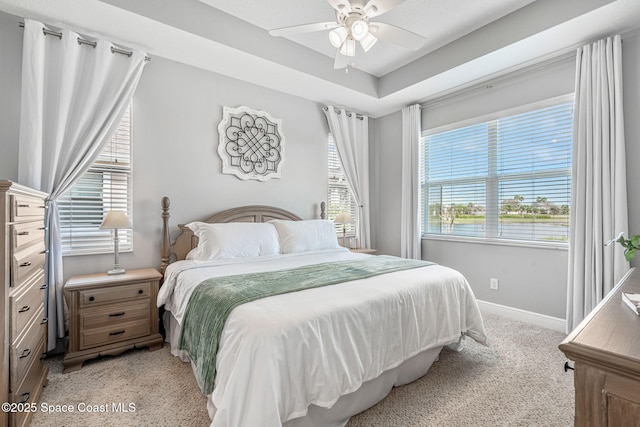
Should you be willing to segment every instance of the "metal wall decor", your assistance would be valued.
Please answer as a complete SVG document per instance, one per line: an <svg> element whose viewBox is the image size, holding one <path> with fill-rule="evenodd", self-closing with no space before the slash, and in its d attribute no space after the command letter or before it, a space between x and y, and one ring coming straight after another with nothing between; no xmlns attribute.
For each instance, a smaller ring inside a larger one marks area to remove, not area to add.
<svg viewBox="0 0 640 427"><path fill-rule="evenodd" d="M261 181L265 181L271 178L280 178L282 166L284 162L285 137L282 131L282 122L263 111L257 111L244 106L233 108L224 106L222 119L218 126L219 138L218 153L222 160L224 174L233 174L244 180L253 179Z"/></svg>

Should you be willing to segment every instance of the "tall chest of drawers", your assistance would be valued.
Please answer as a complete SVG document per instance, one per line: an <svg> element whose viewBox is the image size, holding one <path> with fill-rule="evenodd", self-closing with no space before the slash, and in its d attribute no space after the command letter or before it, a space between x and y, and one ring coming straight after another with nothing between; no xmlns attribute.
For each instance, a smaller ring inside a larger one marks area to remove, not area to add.
<svg viewBox="0 0 640 427"><path fill-rule="evenodd" d="M46 194L9 181L0 180L0 276L3 282L1 288L3 308L0 323L2 336L0 352L3 358L1 376L1 385L2 401L14 404L29 404L37 403L48 374L48 370L41 359L45 351L47 326L45 316L45 279L44 266L45 258L44 223ZM16 427L28 425L30 418L30 412L21 410L0 413L0 425ZM20 409L17 405L13 405L15 409Z"/></svg>

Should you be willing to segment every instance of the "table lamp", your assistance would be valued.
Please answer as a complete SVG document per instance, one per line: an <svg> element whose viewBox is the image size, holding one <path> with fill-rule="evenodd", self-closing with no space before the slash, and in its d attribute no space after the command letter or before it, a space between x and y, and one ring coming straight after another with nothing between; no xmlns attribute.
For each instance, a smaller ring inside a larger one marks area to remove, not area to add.
<svg viewBox="0 0 640 427"><path fill-rule="evenodd" d="M334 218L334 223L343 225L343 247L347 247L346 242L346 224L354 223L355 222L352 216L349 212L346 212L342 211L344 212L339 212L335 219Z"/></svg>
<svg viewBox="0 0 640 427"><path fill-rule="evenodd" d="M124 211L118 210L111 210L106 215L99 229L114 229L114 251L115 257L113 269L107 272L108 275L122 274L125 273L125 269L120 268L119 261L119 246L118 229L132 229L132 225Z"/></svg>

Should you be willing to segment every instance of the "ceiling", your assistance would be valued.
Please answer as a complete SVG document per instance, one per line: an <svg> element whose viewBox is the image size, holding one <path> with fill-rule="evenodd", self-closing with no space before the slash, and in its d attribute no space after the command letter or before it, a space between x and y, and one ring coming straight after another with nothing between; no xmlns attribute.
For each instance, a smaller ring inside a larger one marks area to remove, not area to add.
<svg viewBox="0 0 640 427"><path fill-rule="evenodd" d="M380 77L440 47L504 16L534 1L535 0L493 0L489 1L467 0L405 0L388 12L372 19L371 22L385 22L402 28L423 36L426 40L424 46L416 52L381 40L368 52L358 49L357 55L352 62L352 66L369 74ZM318 22L336 22L335 9L325 0L233 0L200 0L202 2L265 30ZM328 30L318 32L299 34L288 38L292 41L334 59L336 49L329 43Z"/></svg>
<svg viewBox="0 0 640 427"><path fill-rule="evenodd" d="M162 57L322 103L345 107L375 117L386 115L412 103L424 101L569 52L582 44L613 34L622 34L640 28L640 0L406 0L390 11L373 19L404 28L424 36L427 40L421 49L412 51L380 41L369 52L357 51L353 66L346 71L333 69L334 48L329 44L327 32L309 33L288 38L271 36L267 31L279 27L335 20L335 12L325 0L0 0L0 10L15 16L17 20L26 18L37 19L51 25L63 25L87 35L99 35L124 45L142 47L152 58Z"/></svg>

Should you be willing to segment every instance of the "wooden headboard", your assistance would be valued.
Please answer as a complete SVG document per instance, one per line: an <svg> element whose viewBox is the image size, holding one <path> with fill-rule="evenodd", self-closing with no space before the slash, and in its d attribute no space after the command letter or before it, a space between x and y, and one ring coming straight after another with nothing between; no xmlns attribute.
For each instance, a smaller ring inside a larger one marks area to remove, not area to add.
<svg viewBox="0 0 640 427"><path fill-rule="evenodd" d="M182 224L178 226L181 232L173 245L170 241L168 222L170 215L169 211L170 203L169 197L164 196L161 201L162 211L161 262L160 268L163 275L167 266L173 261L184 260L189 251L197 246L198 239L189 228ZM213 215L200 222L213 223L246 222L264 222L275 219L294 220L302 220L299 216L283 209L269 206L254 205L234 208L223 211ZM322 219L326 218L326 203L322 201L320 205L321 211L320 215Z"/></svg>

